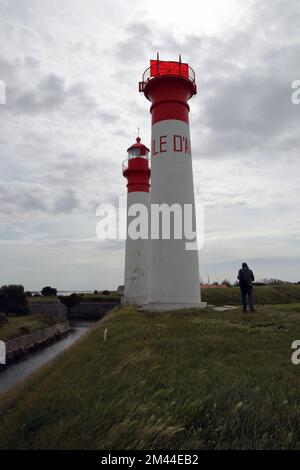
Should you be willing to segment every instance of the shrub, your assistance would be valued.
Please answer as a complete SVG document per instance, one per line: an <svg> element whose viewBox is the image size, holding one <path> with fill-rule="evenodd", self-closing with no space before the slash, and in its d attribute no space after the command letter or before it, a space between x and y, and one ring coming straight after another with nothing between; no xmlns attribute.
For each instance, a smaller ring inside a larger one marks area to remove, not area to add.
<svg viewBox="0 0 300 470"><path fill-rule="evenodd" d="M47 286L45 287L41 290L41 294L44 296L57 296L57 289L55 288L49 287L51 286Z"/></svg>
<svg viewBox="0 0 300 470"><path fill-rule="evenodd" d="M28 302L24 291L24 287L21 285L5 285L0 288L0 311L7 315L9 314L24 315L28 314Z"/></svg>

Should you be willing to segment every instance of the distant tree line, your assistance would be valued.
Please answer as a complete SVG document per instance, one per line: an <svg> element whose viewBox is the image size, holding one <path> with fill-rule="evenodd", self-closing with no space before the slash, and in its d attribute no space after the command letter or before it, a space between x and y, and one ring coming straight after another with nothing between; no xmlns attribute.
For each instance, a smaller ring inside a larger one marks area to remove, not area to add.
<svg viewBox="0 0 300 470"><path fill-rule="evenodd" d="M292 282L280 280L281 279L272 278L268 279L267 278L254 282L253 283L254 286L269 286L274 285L272 286L287 285L285 286L292 285L300 285L300 281L296 282ZM212 286L219 287L221 286L232 287L238 287L240 282L236 281L232 284L228 279L224 279L221 283L217 282L214 282L208 285ZM202 280L200 284L203 284Z"/></svg>
<svg viewBox="0 0 300 470"><path fill-rule="evenodd" d="M264 286L269 285L288 285L299 284L299 282L295 283L290 282L281 280L279 279L273 278L269 278L271 279L263 279L260 281L255 283L256 285L260 285Z"/></svg>

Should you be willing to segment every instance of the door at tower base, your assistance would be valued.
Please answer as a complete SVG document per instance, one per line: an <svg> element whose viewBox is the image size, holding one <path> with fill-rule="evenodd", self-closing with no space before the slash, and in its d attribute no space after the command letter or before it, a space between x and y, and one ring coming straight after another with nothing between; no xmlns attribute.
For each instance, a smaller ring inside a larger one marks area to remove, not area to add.
<svg viewBox="0 0 300 470"><path fill-rule="evenodd" d="M125 274L124 296L122 300L122 304L126 304L142 306L148 301L149 273L149 240L140 238L132 239L127 233L126 245ZM135 217L133 216L129 216L130 207L134 205L139 204L148 209L149 205L149 192L133 192L128 193L127 206L127 227L129 227L131 222Z"/></svg>

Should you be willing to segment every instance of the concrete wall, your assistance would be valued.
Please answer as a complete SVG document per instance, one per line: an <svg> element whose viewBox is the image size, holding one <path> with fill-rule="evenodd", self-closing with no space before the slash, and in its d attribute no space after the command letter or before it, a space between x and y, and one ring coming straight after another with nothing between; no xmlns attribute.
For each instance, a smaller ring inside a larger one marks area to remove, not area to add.
<svg viewBox="0 0 300 470"><path fill-rule="evenodd" d="M47 344L67 334L70 330L70 326L68 320L64 320L51 326L40 329L29 334L24 335L7 341L6 344L7 362L10 362L22 356L31 351Z"/></svg>
<svg viewBox="0 0 300 470"><path fill-rule="evenodd" d="M120 303L112 302L82 302L76 306L71 309L71 318L90 319L100 319L109 311Z"/></svg>
<svg viewBox="0 0 300 470"><path fill-rule="evenodd" d="M106 313L119 304L118 302L110 301L108 302L82 302L78 305L72 308L70 316L71 318L86 319L101 319ZM31 314L44 314L50 316L57 316L59 315L67 318L68 314L66 306L62 305L59 300L43 300L33 301L29 300L29 310Z"/></svg>
<svg viewBox="0 0 300 470"><path fill-rule="evenodd" d="M61 303L58 299L56 300L30 300L29 298L29 310L30 314L44 314L50 316L58 316L58 315L67 317L67 309L65 305L61 304Z"/></svg>

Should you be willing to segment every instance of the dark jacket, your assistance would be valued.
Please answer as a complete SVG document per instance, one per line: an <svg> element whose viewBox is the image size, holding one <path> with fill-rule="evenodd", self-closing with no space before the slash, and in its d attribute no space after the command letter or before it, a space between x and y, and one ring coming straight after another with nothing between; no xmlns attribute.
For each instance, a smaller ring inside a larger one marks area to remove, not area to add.
<svg viewBox="0 0 300 470"><path fill-rule="evenodd" d="M247 268L243 268L239 270L238 277L240 287L248 287L252 286L252 282L255 280L254 275L251 269Z"/></svg>

